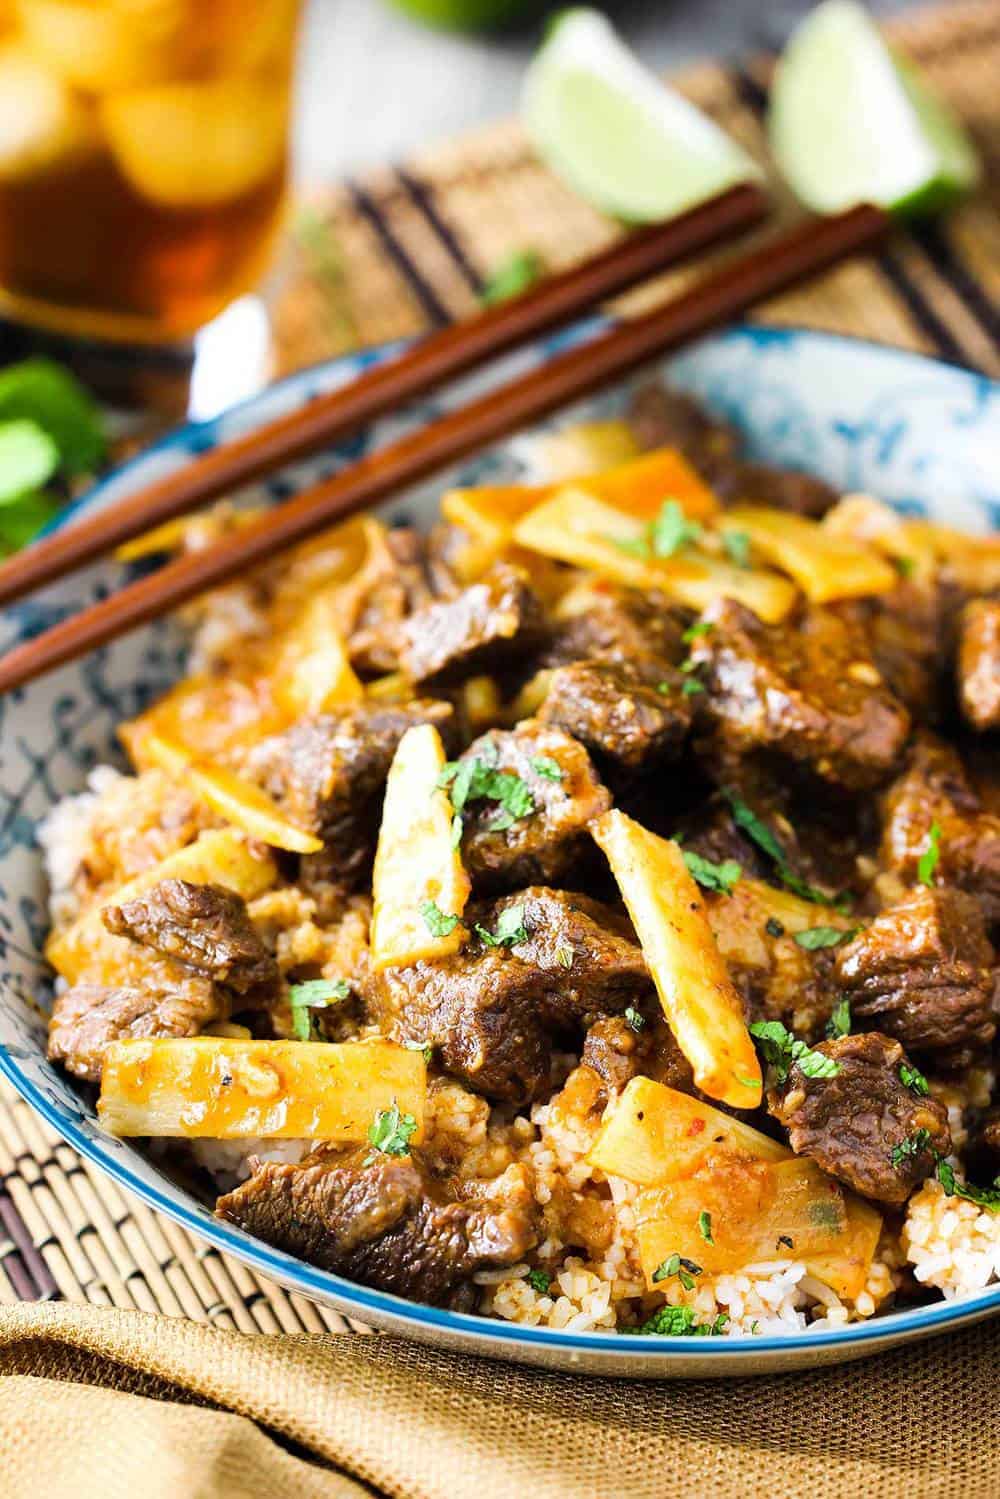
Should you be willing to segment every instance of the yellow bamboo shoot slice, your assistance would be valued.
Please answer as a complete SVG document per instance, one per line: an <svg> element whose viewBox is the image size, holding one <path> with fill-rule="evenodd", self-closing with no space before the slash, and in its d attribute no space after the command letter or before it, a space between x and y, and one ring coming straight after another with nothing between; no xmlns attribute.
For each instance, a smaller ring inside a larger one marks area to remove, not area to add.
<svg viewBox="0 0 1000 1499"><path fill-rule="evenodd" d="M912 519L903 523L904 533L910 545L916 548L928 547L933 550L940 563L945 564L958 583L970 592L987 593L1000 589L1000 539L995 535L988 536L974 535L928 521Z"/></svg>
<svg viewBox="0 0 1000 1499"><path fill-rule="evenodd" d="M791 1158L790 1150L770 1137L701 1100L643 1076L633 1078L606 1117L587 1157L589 1165L643 1187L656 1186L691 1175L712 1155L720 1151L767 1161L779 1161Z"/></svg>
<svg viewBox="0 0 1000 1499"><path fill-rule="evenodd" d="M393 1107L415 1119L414 1144L422 1137L427 1070L420 1052L384 1042L334 1044L268 1040L242 1040L204 1036L186 1039L144 1039L115 1042L108 1048L103 1067L98 1113L102 1126L116 1136L324 1139L339 1142L363 1142L377 1113Z"/></svg>
<svg viewBox="0 0 1000 1499"><path fill-rule="evenodd" d="M323 842L291 822L272 798L262 789L222 766L211 765L195 760L185 747L163 735L149 734L144 746L147 759L187 786L191 793L229 823L272 847L303 854L320 852Z"/></svg>
<svg viewBox="0 0 1000 1499"><path fill-rule="evenodd" d="M371 928L371 964L374 972L458 953L468 934L458 918L462 917L471 886L453 837L453 810L447 792L437 785L447 761L439 733L433 725L419 725L408 730L401 740L389 772L373 875L373 914Z"/></svg>
<svg viewBox="0 0 1000 1499"><path fill-rule="evenodd" d="M132 945L128 938L115 936L106 930L100 917L103 905L121 905L166 879L175 878L198 884L219 884L249 901L270 887L277 877L277 869L269 853L234 829L204 831L196 841L183 847L114 892L101 905L87 911L67 929L49 940L45 955L57 972L72 984L85 972L99 969L111 976L125 967Z"/></svg>
<svg viewBox="0 0 1000 1499"><path fill-rule="evenodd" d="M823 516L822 527L833 536L864 546L870 546L906 567L906 576L914 581L928 583L934 579L938 569L937 553L930 542L912 533L903 517L889 505L869 495L859 493L846 495Z"/></svg>
<svg viewBox="0 0 1000 1499"><path fill-rule="evenodd" d="M696 1085L707 1094L737 1108L758 1108L762 1093L761 1072L756 1052L744 1019L742 1001L731 980L715 940L698 886L689 874L678 844L654 835L623 813L613 809L594 822L593 835L606 855L641 944L669 1026L693 1070Z"/></svg>
<svg viewBox="0 0 1000 1499"><path fill-rule="evenodd" d="M732 527L747 534L755 550L795 579L810 600L821 603L832 600L872 595L890 591L898 585L899 575L889 562L873 548L836 535L817 521L770 508L739 505L728 512L727 519Z"/></svg>
<svg viewBox="0 0 1000 1499"><path fill-rule="evenodd" d="M848 1228L843 1237L826 1251L815 1250L804 1256L810 1274L833 1290L841 1299L854 1301L864 1290L881 1235L883 1224L882 1214L871 1204L848 1190L844 1194Z"/></svg>
<svg viewBox="0 0 1000 1499"><path fill-rule="evenodd" d="M274 698L290 719L314 715L360 700L364 694L364 688L351 666L346 647L338 627L340 612L330 594L322 593L309 600L303 609L299 618L282 640L278 653L278 664L274 672Z"/></svg>
<svg viewBox="0 0 1000 1499"><path fill-rule="evenodd" d="M799 933L819 926L848 931L857 923L834 907L810 902L792 893L749 878L739 878L730 896L709 897L706 901L709 922L725 964L756 968L769 968L772 941L765 931L769 919L778 922L788 938L793 939Z"/></svg>
<svg viewBox="0 0 1000 1499"><path fill-rule="evenodd" d="M692 550L667 558L638 555L634 549L646 540L646 523L594 497L583 488L566 488L530 512L515 526L514 537L520 545L567 563L592 570L625 585L643 589L656 589L698 611L720 597L731 597L747 605L766 622L783 620L796 600L796 587L774 572L738 568L708 554Z"/></svg>

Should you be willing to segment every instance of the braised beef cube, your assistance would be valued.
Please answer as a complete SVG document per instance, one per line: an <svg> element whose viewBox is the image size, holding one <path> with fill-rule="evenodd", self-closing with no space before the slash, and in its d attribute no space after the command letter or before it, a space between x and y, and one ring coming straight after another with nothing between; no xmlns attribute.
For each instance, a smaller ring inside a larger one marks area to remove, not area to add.
<svg viewBox="0 0 1000 1499"><path fill-rule="evenodd" d="M693 714L691 698L684 693L686 678L669 667L596 660L559 668L553 673L547 694L538 714L539 721L559 727L585 745L593 753L602 755L627 769L637 769L678 753L690 727Z"/></svg>
<svg viewBox="0 0 1000 1499"><path fill-rule="evenodd" d="M304 856L302 866L306 880L325 880L341 890L352 889L372 863L386 777L400 741L410 726L433 723L448 740L454 715L451 704L422 699L402 706L362 703L342 711L299 721L286 731L260 742L249 755L246 768L286 810L292 822L321 838L326 846L322 854Z"/></svg>
<svg viewBox="0 0 1000 1499"><path fill-rule="evenodd" d="M505 793L503 800L489 794L469 799L461 810L464 821L462 849L464 863L478 890L497 891L537 883L554 884L592 855L587 825L611 806L611 799L583 746L559 729L528 719L511 731L494 731L477 739L459 758L460 768L475 762L478 776L490 789L484 772L497 771L507 779L493 785Z"/></svg>
<svg viewBox="0 0 1000 1499"><path fill-rule="evenodd" d="M165 879L121 906L108 906L102 910L102 921L110 933L127 938L201 972L245 997L255 993L264 1000L274 991L279 979L278 965L250 921L244 899L233 892L214 884L196 884L180 879Z"/></svg>
<svg viewBox="0 0 1000 1499"><path fill-rule="evenodd" d="M699 700L724 753L740 755L765 748L805 764L815 774L835 785L858 790L876 785L893 770L909 733L909 713L884 686L861 638L830 611L810 607L798 618L773 627L765 624L749 609L733 600L719 600L703 616L711 628L693 641L690 652L708 692Z"/></svg>
<svg viewBox="0 0 1000 1499"><path fill-rule="evenodd" d="M945 1108L933 1098L922 1096L904 1082L902 1070L911 1066L900 1043L874 1031L823 1042L813 1052L834 1061L838 1069L834 1076L806 1075L799 1062L793 1063L786 1081L769 1089L768 1106L773 1116L788 1130L792 1151L811 1157L823 1169L866 1197L895 1206L902 1205L922 1181L934 1171L937 1157L949 1155L952 1145Z"/></svg>
<svg viewBox="0 0 1000 1499"><path fill-rule="evenodd" d="M977 731L1000 729L1000 599L977 599L966 604L959 617L957 672L960 705L965 718Z"/></svg>
<svg viewBox="0 0 1000 1499"><path fill-rule="evenodd" d="M206 1025L227 1017L225 1000L211 980L170 965L162 975L144 974L141 980L127 987L111 987L83 981L57 995L50 1020L47 1054L50 1060L60 1062L71 1074L90 1081L99 1082L105 1053L111 1043L120 1040L158 1038L180 1038L198 1036Z"/></svg>
<svg viewBox="0 0 1000 1499"><path fill-rule="evenodd" d="M444 1067L487 1096L521 1102L544 1093L550 1085L552 1032L580 1030L595 1017L649 1001L653 992L646 964L626 918L585 896L535 887L496 902L472 907L466 915L474 936L466 950L457 956L386 971L369 979L364 992L372 1019L397 1041L434 1045Z"/></svg>
<svg viewBox="0 0 1000 1499"><path fill-rule="evenodd" d="M724 458L709 466L706 476L720 499L727 503L744 502L763 505L812 518L821 518L840 498L839 492L826 482L805 472L774 467L764 464Z"/></svg>
<svg viewBox="0 0 1000 1499"><path fill-rule="evenodd" d="M977 896L988 924L1000 923L1000 815L984 810L968 778L959 755L950 747L924 734L914 745L906 771L891 785L883 801L882 863L909 886L918 880L921 860L936 844L937 856L930 877L937 883L959 887Z"/></svg>
<svg viewBox="0 0 1000 1499"><path fill-rule="evenodd" d="M463 1200L462 1185L434 1175L418 1150L398 1158L371 1151L322 1145L298 1164L252 1161L250 1179L217 1201L217 1214L265 1242L307 1262L384 1291L428 1304L472 1308L475 1296L471 1278L478 1272L518 1263L538 1243L533 1208L525 1182L507 1173L479 1200Z"/></svg>
<svg viewBox="0 0 1000 1499"><path fill-rule="evenodd" d="M994 951L987 937L980 907L975 898L958 889L917 887L884 912L836 954L836 979L850 999L854 1020L875 1025L882 1032L896 1038L911 1053L947 1070L961 1069L988 1052L996 1030L993 1012L994 978Z"/></svg>
<svg viewBox="0 0 1000 1499"><path fill-rule="evenodd" d="M452 599L431 603L411 615L402 626L401 668L411 680L429 685L446 685L475 674L500 669L540 647L545 635L544 612L522 569L499 563L481 580L464 589Z"/></svg>
<svg viewBox="0 0 1000 1499"><path fill-rule="evenodd" d="M373 676L398 670L404 621L413 613L433 601L440 589L442 575L428 566L425 537L411 527L396 527L370 538L365 588L358 595L356 611L348 633L348 650L353 665L362 675Z"/></svg>
<svg viewBox="0 0 1000 1499"><path fill-rule="evenodd" d="M633 663L652 660L665 666L679 663L685 653L682 637L686 625L661 595L601 584L586 592L584 607L559 622L542 658L541 666L556 667L598 658Z"/></svg>
<svg viewBox="0 0 1000 1499"><path fill-rule="evenodd" d="M874 662L889 688L920 722L932 722L940 716L942 642L950 632L945 599L941 591L913 583L902 582L889 593L833 603L827 607L864 635Z"/></svg>
<svg viewBox="0 0 1000 1499"><path fill-rule="evenodd" d="M714 419L692 396L668 388L658 381L650 381L632 393L627 412L627 421L641 447L646 450L665 447L679 449L707 478L720 462L736 459L743 443L735 427Z"/></svg>
<svg viewBox="0 0 1000 1499"><path fill-rule="evenodd" d="M695 1095L692 1069L663 1018L655 1014L652 1005L628 1017L616 1015L603 1017L592 1024L587 1033L581 1057L581 1062L599 1075L611 1095L619 1094L636 1075L646 1076L678 1091Z"/></svg>

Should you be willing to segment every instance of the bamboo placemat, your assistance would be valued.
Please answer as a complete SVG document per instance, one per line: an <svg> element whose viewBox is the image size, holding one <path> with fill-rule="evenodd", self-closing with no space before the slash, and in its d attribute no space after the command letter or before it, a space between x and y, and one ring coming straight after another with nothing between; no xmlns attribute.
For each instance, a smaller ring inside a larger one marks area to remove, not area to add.
<svg viewBox="0 0 1000 1499"><path fill-rule="evenodd" d="M404 164L322 191L303 208L290 241L274 304L280 373L350 349L416 333L473 313L485 278L512 252L532 248L552 270L594 250L620 232L555 182L534 160L516 123L504 122L416 154ZM0 1086L0 1300L63 1298L164 1313L251 1332L344 1331L346 1321L259 1278L129 1197L55 1136L10 1089ZM929 353L1000 377L1000 0L967 0L906 18L890 29L966 120L986 165L983 190L944 222L917 227L877 256L860 260L762 308L759 318L850 333ZM705 65L679 80L685 92L763 159L762 105L769 61L758 57L738 66ZM663 278L621 304L635 308L677 288L690 271ZM785 195L776 221L786 223L798 211Z"/></svg>

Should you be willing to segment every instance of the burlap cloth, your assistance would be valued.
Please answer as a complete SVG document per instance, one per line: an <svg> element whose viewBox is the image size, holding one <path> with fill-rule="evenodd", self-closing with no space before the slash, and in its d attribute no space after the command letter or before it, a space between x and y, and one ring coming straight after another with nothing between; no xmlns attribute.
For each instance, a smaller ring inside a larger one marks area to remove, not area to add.
<svg viewBox="0 0 1000 1499"><path fill-rule="evenodd" d="M139 1313L45 1304L0 1309L0 1494L9 1499L217 1499L352 1499L375 1494L401 1499L598 1499L696 1495L722 1499L813 1496L832 1499L987 1499L1000 1493L1000 1325L992 1323L839 1370L750 1381L643 1383L580 1379L446 1355L391 1339L342 1336L252 1337Z"/></svg>

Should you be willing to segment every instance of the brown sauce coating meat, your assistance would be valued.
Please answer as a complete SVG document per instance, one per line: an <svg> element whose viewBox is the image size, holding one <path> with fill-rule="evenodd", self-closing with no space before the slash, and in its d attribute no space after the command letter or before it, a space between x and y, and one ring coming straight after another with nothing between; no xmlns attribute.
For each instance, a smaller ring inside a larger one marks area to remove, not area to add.
<svg viewBox="0 0 1000 1499"><path fill-rule="evenodd" d="M811 518L821 518L840 499L837 490L824 481L803 471L785 470L761 463L721 460L704 474L723 503L750 503L768 506Z"/></svg>
<svg viewBox="0 0 1000 1499"><path fill-rule="evenodd" d="M537 1237L530 1195L524 1187L496 1200L462 1200L457 1185L433 1175L418 1149L399 1159L376 1152L321 1146L299 1164L251 1161L252 1177L217 1202L217 1214L277 1248L366 1285L434 1305L471 1306L473 1298L471 1278L478 1271L516 1264L536 1245Z"/></svg>
<svg viewBox="0 0 1000 1499"><path fill-rule="evenodd" d="M977 599L966 604L960 613L958 629L957 673L959 702L965 719L977 731L1000 729L1000 599Z"/></svg>
<svg viewBox="0 0 1000 1499"><path fill-rule="evenodd" d="M1000 922L1000 815L984 810L967 776L960 757L952 747L925 734L915 742L905 771L889 788L883 800L883 830L880 857L884 865L909 886L917 880L921 858L929 849L932 830L936 824L938 854L933 876L934 881L966 890L978 898L988 925Z"/></svg>
<svg viewBox="0 0 1000 1499"><path fill-rule="evenodd" d="M724 752L740 755L763 747L803 763L824 780L849 789L871 788L887 778L897 763L909 732L909 713L884 686L862 640L831 612L815 607L779 627L764 625L751 610L733 600L720 600L704 613L711 628L692 643L691 656L699 665L707 693L701 702Z"/></svg>
<svg viewBox="0 0 1000 1499"><path fill-rule="evenodd" d="M94 1082L99 1081L105 1053L111 1042L128 1039L181 1038L199 1035L205 1026L226 1016L228 1007L216 986L207 978L166 965L165 975L143 974L129 987L113 987L82 981L56 997L50 1021L47 1054L51 1061L59 1061L72 1075Z"/></svg>
<svg viewBox="0 0 1000 1499"><path fill-rule="evenodd" d="M402 626L409 615L431 603L439 594L449 591L447 573L438 560L431 564L426 538L411 527L397 527L388 531L381 542L381 557L369 586L358 600L348 639L348 650L353 665L364 677L397 671L402 641Z"/></svg>
<svg viewBox="0 0 1000 1499"><path fill-rule="evenodd" d="M598 1074L611 1094L619 1094L635 1076L642 1075L682 1092L696 1094L692 1070L665 1021L651 1012L653 1006L637 1013L642 1025L636 1030L635 1018L629 1019L622 1015L605 1016L595 1021L587 1031L580 1062Z"/></svg>
<svg viewBox="0 0 1000 1499"><path fill-rule="evenodd" d="M449 740L454 711L450 704L429 700L416 700L403 706L381 705L365 702L339 712L299 720L293 727L254 746L245 767L281 805L295 824L323 840L326 847L323 853L303 858L303 872L323 872L339 889L352 890L370 866L374 850L383 791L393 757L404 734L412 726L431 722Z"/></svg>
<svg viewBox="0 0 1000 1499"><path fill-rule="evenodd" d="M988 1054L997 1027L993 1010L995 980L994 951L987 937L980 907L974 897L958 889L918 887L907 893L905 898L885 911L849 943L837 950L835 979L850 1000L853 1018L894 1037L929 1067L957 1071Z"/></svg>
<svg viewBox="0 0 1000 1499"><path fill-rule="evenodd" d="M217 885L196 884L180 879L167 879L122 905L103 908L102 921L109 932L129 939L207 975L245 998L255 995L265 1000L275 989L279 976L278 966L249 919L242 897Z"/></svg>
<svg viewBox="0 0 1000 1499"><path fill-rule="evenodd" d="M560 730L533 720L524 720L513 731L495 731L480 737L460 756L460 764L474 759L517 777L530 794L533 809L506 825L503 807L495 800L470 801L464 810L463 860L476 888L489 893L538 882L551 884L571 874L578 876L593 851L587 831L590 822L609 808L612 801L583 746Z"/></svg>
<svg viewBox="0 0 1000 1499"><path fill-rule="evenodd" d="M829 608L862 633L867 642L874 662L890 689L906 706L918 722L933 723L941 715L942 643L949 631L946 602L941 590L902 581L891 593L831 604Z"/></svg>
<svg viewBox="0 0 1000 1499"><path fill-rule="evenodd" d="M682 637L685 626L663 597L600 582L587 591L585 607L558 622L540 661L541 666L556 667L598 658L633 663L651 660L666 666L678 664L685 653Z"/></svg>
<svg viewBox="0 0 1000 1499"><path fill-rule="evenodd" d="M475 674L501 668L539 648L545 635L543 609L520 568L498 563L482 580L467 587L451 599L433 602L411 615L401 628L400 667L411 680L429 686L449 685Z"/></svg>
<svg viewBox="0 0 1000 1499"><path fill-rule="evenodd" d="M823 1169L866 1197L894 1206L902 1205L935 1167L937 1157L950 1154L951 1140L945 1108L932 1098L918 1096L901 1080L900 1069L909 1062L899 1042L874 1032L826 1041L815 1050L837 1062L840 1071L833 1077L807 1077L795 1062L785 1083L768 1090L769 1112L788 1130L792 1150L811 1157Z"/></svg>
<svg viewBox="0 0 1000 1499"><path fill-rule="evenodd" d="M594 754L601 755L627 769L638 769L678 753L687 735L693 717L692 700L683 693L685 678L673 669L653 663L634 665L624 662L592 660L560 668L553 673L547 694L538 714L539 721L557 726L583 743Z"/></svg>
<svg viewBox="0 0 1000 1499"><path fill-rule="evenodd" d="M537 1096L549 1086L553 1034L574 1028L578 1031L599 1015L621 1011L650 997L653 990L644 958L625 921L613 911L585 897L541 888L532 888L489 906L474 907L467 915L475 935L462 955L389 970L371 978L364 989L370 1015L385 1033L400 1041L429 1043L438 1051L443 1067L486 1096L521 1102ZM494 934L503 911L522 907L526 939L511 946L493 946L475 933L476 924Z"/></svg>

